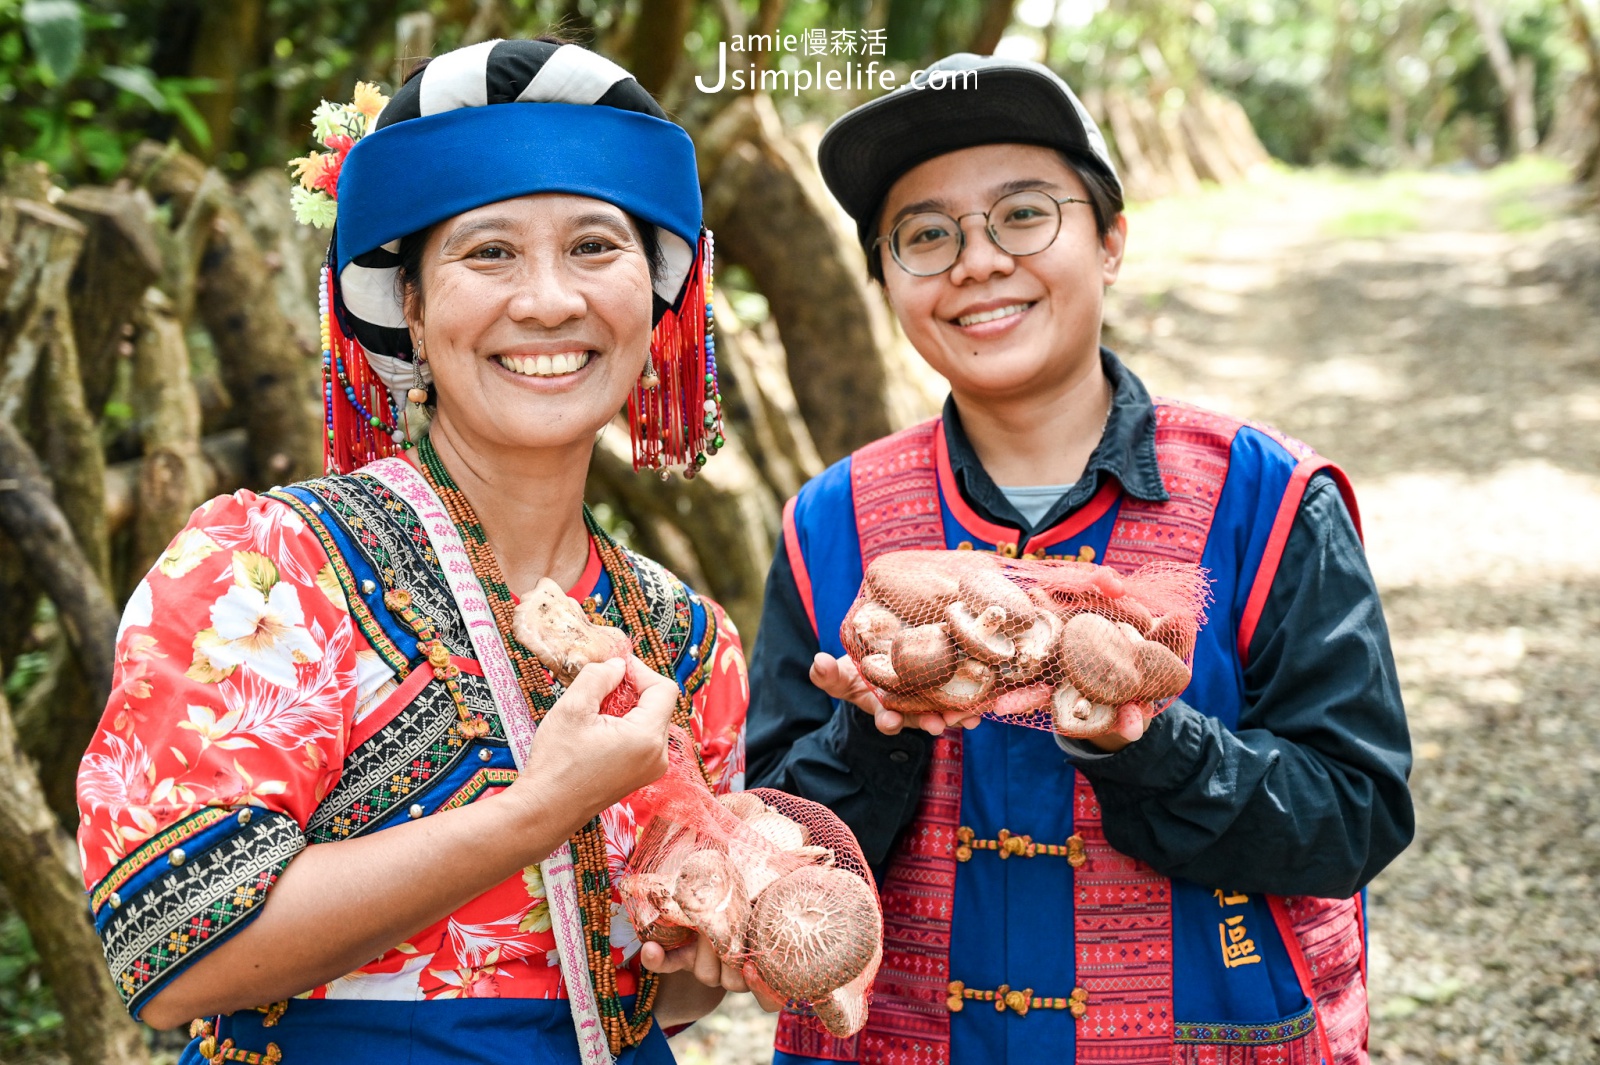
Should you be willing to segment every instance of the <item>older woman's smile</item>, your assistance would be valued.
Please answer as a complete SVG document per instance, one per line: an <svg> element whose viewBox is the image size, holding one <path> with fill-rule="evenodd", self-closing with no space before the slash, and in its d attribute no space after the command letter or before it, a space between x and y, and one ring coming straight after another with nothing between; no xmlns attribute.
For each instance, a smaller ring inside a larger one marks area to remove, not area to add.
<svg viewBox="0 0 1600 1065"><path fill-rule="evenodd" d="M492 361L515 374L531 377L554 377L569 376L583 369L596 353L591 349L580 349L551 354L523 355L500 354L492 357Z"/></svg>

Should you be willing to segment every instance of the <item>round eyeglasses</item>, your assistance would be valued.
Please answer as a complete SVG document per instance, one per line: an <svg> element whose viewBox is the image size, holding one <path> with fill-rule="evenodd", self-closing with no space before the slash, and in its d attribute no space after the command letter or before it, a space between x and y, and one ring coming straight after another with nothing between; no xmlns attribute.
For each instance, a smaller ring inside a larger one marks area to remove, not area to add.
<svg viewBox="0 0 1600 1065"><path fill-rule="evenodd" d="M1089 204L1088 200L1069 196L1058 198L1038 190L1024 190L1000 197L986 212L971 212L955 217L939 212L922 212L902 218L889 234L874 241L874 246L887 242L894 259L905 272L917 277L930 277L944 273L954 266L965 249L966 237L961 221L976 214L983 217L985 234L1000 250L1013 257L1029 256L1043 251L1053 243L1061 226L1061 205L1070 203Z"/></svg>

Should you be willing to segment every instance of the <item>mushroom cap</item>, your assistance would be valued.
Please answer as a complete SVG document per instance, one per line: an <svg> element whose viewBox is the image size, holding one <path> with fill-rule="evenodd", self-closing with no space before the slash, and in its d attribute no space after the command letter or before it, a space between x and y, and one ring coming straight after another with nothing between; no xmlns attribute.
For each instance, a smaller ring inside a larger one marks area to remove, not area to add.
<svg viewBox="0 0 1600 1065"><path fill-rule="evenodd" d="M745 827L765 840L778 850L786 852L798 850L810 843L810 833L804 826L774 810L769 809L752 817L744 823Z"/></svg>
<svg viewBox="0 0 1600 1065"><path fill-rule="evenodd" d="M660 919L636 930L638 937L642 942L653 942L662 946L664 950L670 951L686 944L695 937L695 930L685 925L671 924Z"/></svg>
<svg viewBox="0 0 1600 1065"><path fill-rule="evenodd" d="M817 1018L832 1035L844 1039L853 1036L865 1026L868 1013L868 1001L866 989L853 987L853 986L837 989L827 996L811 1003Z"/></svg>
<svg viewBox="0 0 1600 1065"><path fill-rule="evenodd" d="M631 638L620 628L596 624L584 613L583 608L550 578L543 578L522 599L515 611L513 625L514 634L562 684L569 684L586 664L629 656L632 649Z"/></svg>
<svg viewBox="0 0 1600 1065"><path fill-rule="evenodd" d="M1031 681L1041 675L1057 657L1062 623L1053 613L1040 612L1029 626L1015 635L1016 655L1000 665L999 678L1002 683L1013 686Z"/></svg>
<svg viewBox="0 0 1600 1065"><path fill-rule="evenodd" d="M725 958L742 953L744 932L750 909L743 878L728 856L720 851L708 848L693 852L685 859L677 875L673 896L688 923L711 941L720 956Z"/></svg>
<svg viewBox="0 0 1600 1065"><path fill-rule="evenodd" d="M747 948L761 978L781 997L813 1002L850 983L866 968L881 949L882 926L876 896L860 876L838 868L804 866L778 879L759 896L748 926Z"/></svg>
<svg viewBox="0 0 1600 1065"><path fill-rule="evenodd" d="M1116 723L1117 711L1114 706L1092 702L1070 685L1064 684L1057 688L1051 700L1053 721L1057 732L1069 738L1089 738L1106 734Z"/></svg>
<svg viewBox="0 0 1600 1065"><path fill-rule="evenodd" d="M755 816L766 812L769 808L759 797L748 792L732 792L715 797L717 802L742 820L746 821Z"/></svg>
<svg viewBox="0 0 1600 1065"><path fill-rule="evenodd" d="M1194 618L1178 614L1169 614L1156 619L1147 635L1147 639L1157 642L1165 646L1181 659L1187 659L1194 650L1198 628Z"/></svg>
<svg viewBox="0 0 1600 1065"><path fill-rule="evenodd" d="M858 663L858 668L863 678L875 686L888 692L905 692L906 684L895 671L890 655L886 653L865 655Z"/></svg>
<svg viewBox="0 0 1600 1065"><path fill-rule="evenodd" d="M955 641L967 655L992 665L997 665L1012 658L1016 652L1016 642L1006 631L1011 616L1004 606L991 605L975 613L967 601L959 600L948 605L945 612L946 624Z"/></svg>
<svg viewBox="0 0 1600 1065"><path fill-rule="evenodd" d="M950 678L941 686L927 690L923 694L941 710L959 710L972 708L986 700L995 685L995 672L992 667L974 658L968 658L961 662Z"/></svg>
<svg viewBox="0 0 1600 1065"><path fill-rule="evenodd" d="M1135 646L1135 660L1141 675L1140 697L1153 703L1179 695L1190 684L1191 671L1176 654L1162 643L1146 640Z"/></svg>
<svg viewBox="0 0 1600 1065"><path fill-rule="evenodd" d="M939 713L944 708L925 692L907 693L894 692L886 690L881 700L885 708L903 714L916 714Z"/></svg>
<svg viewBox="0 0 1600 1065"><path fill-rule="evenodd" d="M943 623L936 623L903 628L893 639L889 654L892 667L904 687L911 690L918 690L936 686L945 682L955 670L962 658Z"/></svg>
<svg viewBox="0 0 1600 1065"><path fill-rule="evenodd" d="M981 615L991 607L1000 607L1005 613L1000 623L1007 634L1016 632L1030 624L1037 611L1028 595L999 570L973 568L961 574L958 584L960 598L974 615Z"/></svg>
<svg viewBox="0 0 1600 1065"><path fill-rule="evenodd" d="M904 627L901 619L885 606L873 600L862 600L851 612L841 626L841 641L852 656L858 659L872 653L888 653L893 637Z"/></svg>
<svg viewBox="0 0 1600 1065"><path fill-rule="evenodd" d="M865 575L865 584L873 599L885 605L906 622L916 624L937 620L941 615L944 607L958 596L957 580L940 559L955 552L911 551L896 551L881 555L868 566Z"/></svg>
<svg viewBox="0 0 1600 1065"><path fill-rule="evenodd" d="M1108 619L1097 614L1086 613L1074 616L1063 626L1060 644L1063 669L1071 683L1092 702L1116 706L1136 696L1140 689L1140 676L1134 654L1134 646L1127 635Z"/></svg>

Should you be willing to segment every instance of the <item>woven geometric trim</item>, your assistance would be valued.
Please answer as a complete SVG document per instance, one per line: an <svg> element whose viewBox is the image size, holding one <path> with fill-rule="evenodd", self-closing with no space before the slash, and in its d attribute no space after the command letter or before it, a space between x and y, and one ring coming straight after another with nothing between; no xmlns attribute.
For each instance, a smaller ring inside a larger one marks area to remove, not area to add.
<svg viewBox="0 0 1600 1065"><path fill-rule="evenodd" d="M118 863L92 892L91 909L96 915L108 898L147 866L150 862L215 824L231 816L231 811L217 807L210 807L176 823L141 845Z"/></svg>
<svg viewBox="0 0 1600 1065"><path fill-rule="evenodd" d="M106 960L118 992L133 1011L177 969L203 954L259 910L273 884L291 859L307 845L297 823L287 815L262 810L235 834L196 856L188 857L117 908L101 933Z"/></svg>
<svg viewBox="0 0 1600 1065"><path fill-rule="evenodd" d="M1302 1038L1314 1031L1317 1024L1315 1006L1308 1006L1303 1012L1289 1018L1268 1024L1254 1025L1202 1022L1175 1022L1174 1027L1174 1043L1183 1044L1257 1046L1288 1042Z"/></svg>

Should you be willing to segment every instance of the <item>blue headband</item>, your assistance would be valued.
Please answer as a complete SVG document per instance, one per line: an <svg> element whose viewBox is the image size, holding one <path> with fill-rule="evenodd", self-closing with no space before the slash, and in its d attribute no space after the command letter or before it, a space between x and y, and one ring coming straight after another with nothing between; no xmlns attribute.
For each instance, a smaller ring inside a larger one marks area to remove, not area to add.
<svg viewBox="0 0 1600 1065"><path fill-rule="evenodd" d="M700 234L702 205L693 144L687 132L676 124L641 113L603 106L556 103L511 103L492 106L465 107L388 125L359 140L348 154L339 177L335 272L340 274L353 258L468 210L515 197L544 192L583 195L607 202L681 237L692 249Z"/></svg>

